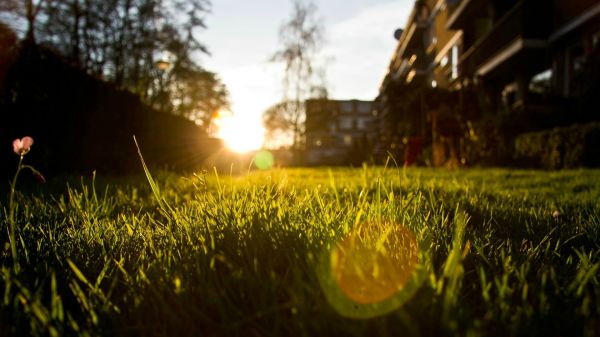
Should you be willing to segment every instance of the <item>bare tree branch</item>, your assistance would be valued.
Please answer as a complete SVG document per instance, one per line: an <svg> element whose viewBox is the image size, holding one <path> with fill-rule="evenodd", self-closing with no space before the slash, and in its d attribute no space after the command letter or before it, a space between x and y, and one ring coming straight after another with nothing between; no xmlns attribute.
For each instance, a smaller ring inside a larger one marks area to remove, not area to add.
<svg viewBox="0 0 600 337"><path fill-rule="evenodd" d="M279 38L281 45L281 49L277 51L271 56L270 61L283 64L285 71L282 82L284 95L282 102L274 106L265 112L265 125L268 131L272 134L278 131L285 134L289 134L292 139L292 148L300 149L303 141L305 112L304 107L304 101L309 97L314 87L316 62L323 40L323 27L321 23L316 17L317 8L312 2L306 3L302 0L293 0L293 10L290 19L281 26L279 32Z"/></svg>

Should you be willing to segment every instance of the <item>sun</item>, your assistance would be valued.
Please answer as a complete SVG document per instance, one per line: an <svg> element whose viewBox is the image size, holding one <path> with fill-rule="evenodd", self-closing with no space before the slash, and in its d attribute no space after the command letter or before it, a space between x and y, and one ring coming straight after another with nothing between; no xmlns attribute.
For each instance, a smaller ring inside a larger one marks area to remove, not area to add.
<svg viewBox="0 0 600 337"><path fill-rule="evenodd" d="M222 139L227 147L233 151L240 153L245 153L257 150L263 146L264 140L264 129L260 122L254 121L248 118L239 117L227 112L220 112L213 118L213 123L216 129L216 137Z"/></svg>

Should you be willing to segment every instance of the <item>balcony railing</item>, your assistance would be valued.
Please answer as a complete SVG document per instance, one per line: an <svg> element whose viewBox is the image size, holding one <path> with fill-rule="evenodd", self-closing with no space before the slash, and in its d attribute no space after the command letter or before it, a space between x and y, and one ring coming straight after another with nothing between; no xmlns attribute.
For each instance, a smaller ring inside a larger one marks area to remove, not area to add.
<svg viewBox="0 0 600 337"><path fill-rule="evenodd" d="M551 18L547 14L549 8L529 6L525 2L520 1L494 24L491 30L479 38L470 46L465 46L467 49L460 58L460 63L461 71L465 74L474 74L481 65L492 58L496 54L509 46L519 38L524 39L546 39L551 31Z"/></svg>
<svg viewBox="0 0 600 337"><path fill-rule="evenodd" d="M448 14L447 29L461 29L465 21L468 21L472 14L481 4L482 0L454 0L452 1L447 1L448 8L449 12Z"/></svg>
<svg viewBox="0 0 600 337"><path fill-rule="evenodd" d="M523 34L523 13L521 4L519 3L503 17L495 23L492 29L486 34L481 37L471 46L466 50L460 58L460 63L461 71L466 74L472 74L476 71L477 67L490 58L499 51L506 47L510 43Z"/></svg>

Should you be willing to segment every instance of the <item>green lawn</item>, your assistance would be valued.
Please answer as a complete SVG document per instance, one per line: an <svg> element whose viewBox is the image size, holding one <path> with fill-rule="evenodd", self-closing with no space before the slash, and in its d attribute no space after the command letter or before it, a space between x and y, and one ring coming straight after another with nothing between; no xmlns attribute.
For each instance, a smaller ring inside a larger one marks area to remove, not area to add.
<svg viewBox="0 0 600 337"><path fill-rule="evenodd" d="M2 300L0 310L0 335L213 336L591 336L600 334L600 170L549 172L488 169L451 171L426 169L366 168L358 169L282 169L232 176L207 173L184 177L162 172L154 175L159 190L151 191L149 182L141 178L111 179L55 180L33 190L26 188L17 195L16 230L19 271L15 271L8 238L8 205L2 205L0 242L5 243L0 258Z"/></svg>

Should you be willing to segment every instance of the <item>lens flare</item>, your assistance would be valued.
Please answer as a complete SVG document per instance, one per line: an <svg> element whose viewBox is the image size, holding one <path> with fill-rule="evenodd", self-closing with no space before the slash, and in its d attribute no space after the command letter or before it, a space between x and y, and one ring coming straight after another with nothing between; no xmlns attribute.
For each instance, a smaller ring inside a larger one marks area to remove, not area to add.
<svg viewBox="0 0 600 337"><path fill-rule="evenodd" d="M420 248L417 238L410 229L395 223L364 223L357 226L322 255L320 261L319 279L328 301L341 315L356 318L368 318L378 316L397 309L413 295L425 278L429 263L429 259Z"/></svg>
<svg viewBox="0 0 600 337"><path fill-rule="evenodd" d="M257 152L254 157L254 163L257 168L261 170L266 170L272 168L274 164L274 157L272 153L268 151L264 150Z"/></svg>
<svg viewBox="0 0 600 337"><path fill-rule="evenodd" d="M418 249L416 240L411 231L401 226L397 226L386 233L384 238L369 238L369 227L363 228L351 233L336 246L331 254L331 266L333 275L340 288L349 298L358 303L367 304L381 302L391 297L400 291L414 272L418 261Z"/></svg>

